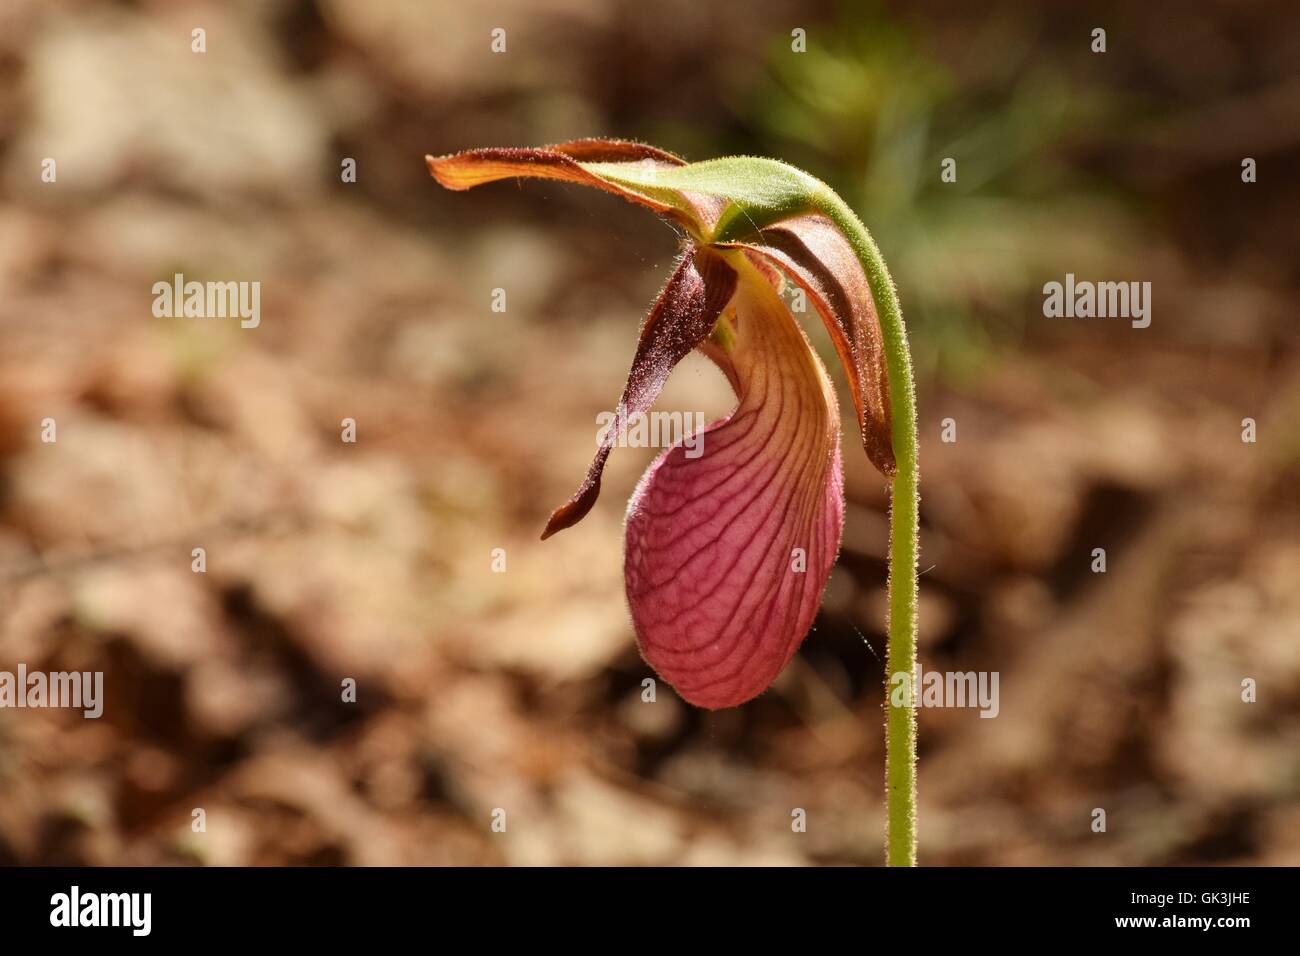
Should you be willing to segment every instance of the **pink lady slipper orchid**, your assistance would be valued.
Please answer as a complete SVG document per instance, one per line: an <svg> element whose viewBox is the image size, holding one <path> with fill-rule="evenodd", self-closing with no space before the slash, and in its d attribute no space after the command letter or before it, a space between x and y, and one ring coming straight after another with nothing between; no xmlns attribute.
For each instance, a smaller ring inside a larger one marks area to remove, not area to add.
<svg viewBox="0 0 1300 956"><path fill-rule="evenodd" d="M688 237L683 255L645 321L615 417L575 495L552 514L542 538L572 526L587 514L598 497L603 466L629 416L651 407L675 364L697 347L721 369L739 399L736 409L703 431L702 454L692 458L681 443L661 454L645 473L631 499L626 520L625 583L639 647L647 662L689 702L708 709L740 705L764 691L787 664L810 629L840 545L844 510L838 402L825 368L779 294L786 275L801 286L826 324L847 376L867 457L886 477L895 477L899 433L891 431L891 399L912 409L910 368L893 384L873 290L882 283L894 311L893 294L876 249L851 211L823 183L788 165L767 159L729 158L691 164L653 147L622 141L582 140L538 149L487 148L426 160L435 179L454 191L520 175L592 185L648 207L684 229ZM895 488L895 522L902 498L914 538L916 493L913 468L908 489ZM911 631L914 577L905 579L901 605ZM909 462L915 459L915 430L901 436ZM906 340L897 321L894 348L906 358Z"/></svg>

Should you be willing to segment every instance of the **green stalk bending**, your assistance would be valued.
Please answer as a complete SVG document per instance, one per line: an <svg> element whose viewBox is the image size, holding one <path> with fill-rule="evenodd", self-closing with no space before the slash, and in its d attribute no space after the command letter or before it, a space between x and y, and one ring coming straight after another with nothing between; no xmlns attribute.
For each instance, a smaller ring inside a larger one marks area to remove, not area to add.
<svg viewBox="0 0 1300 956"><path fill-rule="evenodd" d="M919 475L916 403L907 335L892 279L872 237L853 211L834 193L820 196L816 205L846 236L865 271L880 321L888 374L892 419L892 443L898 471L892 481L887 668L887 676L906 674L909 693L901 706L893 706L887 684L886 771L887 815L887 865L912 867L916 862L916 712L912 705L916 670L917 607L919 535Z"/></svg>

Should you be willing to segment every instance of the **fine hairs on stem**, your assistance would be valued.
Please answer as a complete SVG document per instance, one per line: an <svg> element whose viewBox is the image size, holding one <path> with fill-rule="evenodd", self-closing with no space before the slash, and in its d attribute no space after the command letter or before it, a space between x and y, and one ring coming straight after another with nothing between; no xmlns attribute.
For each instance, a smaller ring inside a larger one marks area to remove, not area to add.
<svg viewBox="0 0 1300 956"><path fill-rule="evenodd" d="M890 693L885 694L887 712L886 733L887 864L893 866L911 866L916 864L916 714L911 698L916 662L917 606L919 542L919 475L915 392L906 331L892 280L875 243L861 221L843 201L829 191L819 196L818 208L844 233L865 271L878 312L888 372L892 417L892 436L897 472L892 481L889 559L889 613L886 675L906 674L908 693L900 705L894 705Z"/></svg>

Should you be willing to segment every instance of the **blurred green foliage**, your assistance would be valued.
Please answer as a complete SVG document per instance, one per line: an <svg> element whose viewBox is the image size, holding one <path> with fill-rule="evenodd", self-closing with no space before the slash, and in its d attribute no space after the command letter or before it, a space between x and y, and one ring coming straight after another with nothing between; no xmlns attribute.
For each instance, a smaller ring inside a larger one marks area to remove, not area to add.
<svg viewBox="0 0 1300 956"><path fill-rule="evenodd" d="M1100 94L1073 87L1061 70L1030 61L1034 38L1023 22L991 20L969 40L964 60L954 71L920 49L908 31L875 7L842 13L837 20L809 30L806 52L793 52L789 35L773 39L766 80L742 96L740 109L776 154L827 181L859 212L881 247L897 282L922 372L960 379L976 367L991 343L1023 333L1028 318L1037 312L1042 283L1070 271L1082 274L1114 260L1136 235L1121 199L1099 200L1100 186L1070 161L1071 148L1102 127L1113 108ZM945 158L955 159L955 182L940 178Z"/></svg>

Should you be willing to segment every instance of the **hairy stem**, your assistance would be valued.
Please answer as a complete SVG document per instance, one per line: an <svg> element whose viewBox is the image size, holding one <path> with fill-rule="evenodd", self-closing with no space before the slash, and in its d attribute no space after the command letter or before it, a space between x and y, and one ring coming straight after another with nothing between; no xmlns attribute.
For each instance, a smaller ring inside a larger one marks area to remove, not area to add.
<svg viewBox="0 0 1300 956"><path fill-rule="evenodd" d="M887 865L911 866L916 864L916 715L912 700L916 661L919 513L919 479L916 401L907 335L892 279L872 237L853 211L839 197L828 191L817 198L816 207L844 233L865 271L879 317L887 366L892 416L892 442L898 470L892 481L887 672L890 682L886 690L887 724L886 729ZM889 688L895 675L905 674L907 692L901 706L894 706Z"/></svg>

